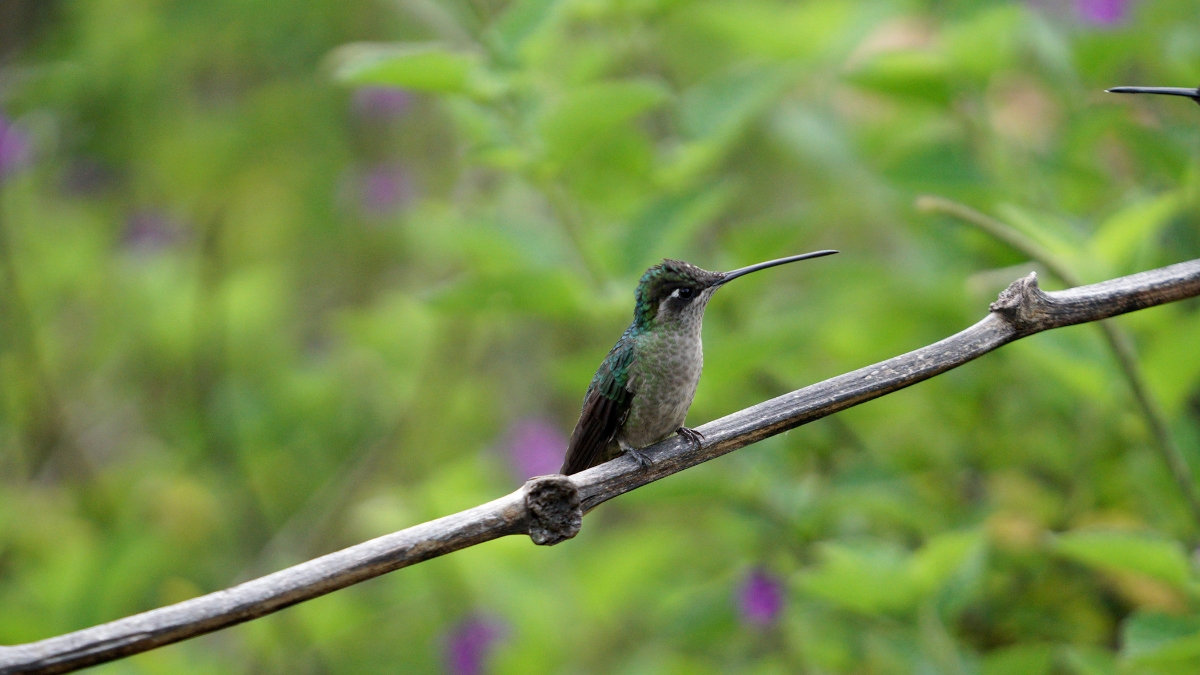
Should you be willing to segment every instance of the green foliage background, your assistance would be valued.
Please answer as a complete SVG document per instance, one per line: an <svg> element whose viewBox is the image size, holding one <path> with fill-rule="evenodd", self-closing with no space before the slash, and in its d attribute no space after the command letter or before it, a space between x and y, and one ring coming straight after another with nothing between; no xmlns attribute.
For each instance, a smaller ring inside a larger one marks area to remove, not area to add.
<svg viewBox="0 0 1200 675"><path fill-rule="evenodd" d="M1184 99L1134 99L1101 93L1115 84L1193 85L1200 82L1200 13L1194 0L1044 2L853 0L293 0L57 1L0 76L2 110L33 140L33 162L3 179L0 212L0 645L36 640L211 591L306 558L497 497L520 484L509 440L515 424L539 419L568 434L592 371L629 321L637 276L664 255L720 270L826 246L843 255L752 276L721 291L705 320L706 368L688 423L694 426L764 399L935 341L978 320L1001 287L1035 268L1050 289L1062 284L1026 256L960 219L916 211L913 199L928 192L964 202L1025 232L1087 283L1200 256L1200 110ZM600 507L575 540L547 550L513 537L407 569L243 626L97 669L101 673L456 673L443 653L455 625L483 615L500 635L483 657L487 673L899 673L1028 674L1192 673L1200 670L1200 585L1193 546L1200 536L1114 357L1095 325L1034 336L946 375L691 470ZM1200 306L1194 300L1118 319L1133 336L1148 386L1189 463L1200 466ZM780 581L785 598L780 615L760 626L739 615L739 590L754 569ZM370 85L402 86L410 97L389 115L361 109ZM1126 11L1108 24L1087 19L1097 2Z"/></svg>

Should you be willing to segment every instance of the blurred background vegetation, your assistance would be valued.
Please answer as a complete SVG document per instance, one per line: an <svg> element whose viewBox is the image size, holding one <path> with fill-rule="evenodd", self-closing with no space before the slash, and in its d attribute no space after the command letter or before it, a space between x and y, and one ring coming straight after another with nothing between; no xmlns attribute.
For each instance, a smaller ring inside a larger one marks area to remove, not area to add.
<svg viewBox="0 0 1200 675"><path fill-rule="evenodd" d="M1194 0L391 0L0 0L0 645L31 641L205 593L355 542L489 500L557 467L590 375L631 318L633 288L642 270L667 255L719 270L827 246L844 254L751 277L716 296L705 324L707 366L688 423L697 425L769 397L935 341L980 319L998 290L1033 268L1052 289L1067 275L1087 283L1200 256L1200 109L1185 99L1141 99L1101 93L1119 84L1193 86L1200 82L1200 10ZM1039 674L1194 673L1200 669L1200 526L1162 456L1172 447L1200 467L1200 304L1192 300L1118 319L1135 361L1130 371L1094 324L1038 335L929 382L788 433L603 505L572 542L546 550L514 537L435 560L223 632L96 669L104 673L701 673ZM914 202L922 194L941 195L999 220L988 227ZM1131 387L1141 380L1149 399L1140 407Z"/></svg>

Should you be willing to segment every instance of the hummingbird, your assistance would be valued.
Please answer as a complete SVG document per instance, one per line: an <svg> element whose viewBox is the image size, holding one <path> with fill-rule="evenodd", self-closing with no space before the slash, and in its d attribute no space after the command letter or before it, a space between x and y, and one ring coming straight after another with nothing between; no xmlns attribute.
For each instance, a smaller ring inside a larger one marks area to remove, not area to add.
<svg viewBox="0 0 1200 675"><path fill-rule="evenodd" d="M1152 94L1182 96L1190 98L1195 102L1200 103L1200 89L1196 88L1160 87L1143 87L1121 86L1107 89L1106 92L1111 93Z"/></svg>
<svg viewBox="0 0 1200 675"><path fill-rule="evenodd" d="M704 437L698 431L683 426L701 374L703 359L701 329L705 308L716 291L726 283L753 272L788 263L835 254L837 250L822 250L768 261L727 272L712 272L683 261L667 259L645 271L637 287L633 321L600 365L587 390L580 417L571 436L561 473L569 476L627 453L644 469L651 462L640 450L677 433L698 447Z"/></svg>

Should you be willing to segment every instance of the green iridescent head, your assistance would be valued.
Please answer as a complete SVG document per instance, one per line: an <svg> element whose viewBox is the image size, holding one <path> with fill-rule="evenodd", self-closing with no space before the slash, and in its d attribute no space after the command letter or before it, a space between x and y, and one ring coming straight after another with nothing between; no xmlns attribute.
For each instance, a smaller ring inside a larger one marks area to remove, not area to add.
<svg viewBox="0 0 1200 675"><path fill-rule="evenodd" d="M708 271L686 262L668 259L650 268L643 275L636 290L635 325L643 329L648 329L664 321L676 321L701 317L705 307L717 288L732 280L750 273L782 264L834 254L835 250L823 250L760 263L728 272L716 272Z"/></svg>
<svg viewBox="0 0 1200 675"><path fill-rule="evenodd" d="M722 273L708 271L686 262L668 259L664 259L662 263L649 268L642 276L636 291L635 321L639 326L646 327L653 325L661 310L665 310L664 301L671 300L671 305L679 305L680 309L703 296L706 289L713 287L723 277Z"/></svg>

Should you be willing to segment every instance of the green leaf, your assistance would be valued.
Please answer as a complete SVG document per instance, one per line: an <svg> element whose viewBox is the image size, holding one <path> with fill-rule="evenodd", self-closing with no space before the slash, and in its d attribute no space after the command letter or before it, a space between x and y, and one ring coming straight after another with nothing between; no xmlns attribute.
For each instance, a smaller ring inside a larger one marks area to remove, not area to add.
<svg viewBox="0 0 1200 675"><path fill-rule="evenodd" d="M946 59L937 54L925 51L898 51L880 54L847 76L848 81L862 88L903 98L915 99L941 105L949 103L951 92L948 77L949 69Z"/></svg>
<svg viewBox="0 0 1200 675"><path fill-rule="evenodd" d="M1010 203L1001 203L995 209L1000 219L1032 239L1065 265L1071 266L1071 271L1080 276L1079 270L1073 266L1080 254L1081 244L1069 224L1062 219L1043 213L1035 213Z"/></svg>
<svg viewBox="0 0 1200 675"><path fill-rule="evenodd" d="M1026 32L1026 12L1023 6L1006 4L982 11L970 20L951 26L944 35L945 53L955 73L984 82L995 73L1011 67L1020 47L1020 41Z"/></svg>
<svg viewBox="0 0 1200 675"><path fill-rule="evenodd" d="M1140 574L1180 587L1187 585L1190 574L1188 560L1184 548L1179 542L1151 535L1128 532L1094 531L1076 531L1059 536L1055 543L1055 549L1060 555L1094 568L1107 571Z"/></svg>
<svg viewBox="0 0 1200 675"><path fill-rule="evenodd" d="M1091 646L1072 645L1062 648L1062 661L1071 675L1116 675L1117 668L1115 655L1107 649Z"/></svg>
<svg viewBox="0 0 1200 675"><path fill-rule="evenodd" d="M1156 236L1179 212L1183 206L1183 201L1177 193L1168 193L1135 203L1119 211L1107 219L1099 228L1090 243L1095 256L1111 265L1114 269L1123 270L1133 261L1136 254L1145 246L1153 243Z"/></svg>
<svg viewBox="0 0 1200 675"><path fill-rule="evenodd" d="M509 5L492 28L504 47L511 52L516 50L527 38L541 27L552 14L554 9L560 4L560 0L517 0Z"/></svg>
<svg viewBox="0 0 1200 675"><path fill-rule="evenodd" d="M631 274L657 262L660 258L678 255L678 251L685 250L689 242L694 240L697 230L710 223L724 211L739 191L736 185L727 183L721 185L699 187L682 194L669 195L652 202L633 218L628 229L625 259L628 263L627 270Z"/></svg>
<svg viewBox="0 0 1200 675"><path fill-rule="evenodd" d="M843 138L840 122L822 111L794 102L778 107L771 119L771 130L778 139L799 158L828 170L833 176L861 176L861 162L856 156L853 146Z"/></svg>
<svg viewBox="0 0 1200 675"><path fill-rule="evenodd" d="M940 586L962 569L964 565L973 558L978 558L983 552L983 535L978 529L960 532L946 532L932 538L913 556L910 566L913 579L923 590L930 591Z"/></svg>
<svg viewBox="0 0 1200 675"><path fill-rule="evenodd" d="M574 89L551 108L541 121L541 132L551 158L564 160L576 155L583 149L604 141L639 115L660 105L667 99L668 94L662 86L646 80L632 80L592 84Z"/></svg>
<svg viewBox="0 0 1200 675"><path fill-rule="evenodd" d="M440 310L497 317L512 315L538 316L550 319L569 320L577 315L587 296L577 278L569 272L561 270L547 270L543 271L522 269L513 271L479 275L462 281L434 296L431 305Z"/></svg>
<svg viewBox="0 0 1200 675"><path fill-rule="evenodd" d="M823 0L787 5L778 3L744 0L736 3L722 2L711 2L695 7L695 18L716 41L725 43L748 55L784 60L811 60L830 52L843 43L859 15L857 4L839 0Z"/></svg>
<svg viewBox="0 0 1200 675"><path fill-rule="evenodd" d="M463 93L467 91L478 58L473 54L452 50L438 43L402 43L396 44L356 43L337 50L334 57L337 64L335 76L338 80L350 84L396 86L418 91L445 93Z"/></svg>
<svg viewBox="0 0 1200 675"><path fill-rule="evenodd" d="M1155 613L1136 613L1124 622L1121 635L1121 653L1124 658L1134 661L1195 661L1200 658L1200 617L1195 616L1179 617Z"/></svg>
<svg viewBox="0 0 1200 675"><path fill-rule="evenodd" d="M1049 644L1021 644L993 651L987 654L982 661L979 675L1042 675L1049 673L1054 663L1054 648Z"/></svg>
<svg viewBox="0 0 1200 675"><path fill-rule="evenodd" d="M1200 342L1200 313L1185 315L1172 313L1156 315L1164 318L1156 328L1153 339L1147 341L1143 362L1147 379L1155 391L1164 410L1171 418L1180 413L1190 397L1200 386L1200 349L1195 348Z"/></svg>
<svg viewBox="0 0 1200 675"><path fill-rule="evenodd" d="M688 139L695 139L734 135L778 97L791 79L791 72L782 68L762 68L750 69L739 67L711 77L688 89L681 97L679 108L682 131Z"/></svg>
<svg viewBox="0 0 1200 675"><path fill-rule="evenodd" d="M745 129L774 104L795 76L794 70L783 67L738 67L720 72L683 92L678 106L681 136L686 142L679 145L669 163L659 172L661 183L678 189L709 170L728 154Z"/></svg>
<svg viewBox="0 0 1200 675"><path fill-rule="evenodd" d="M919 599L920 589L911 577L906 559L901 552L885 547L853 548L835 544L827 544L821 547L822 562L818 570L803 576L799 582L807 593L848 609L866 614L879 614L911 609Z"/></svg>

